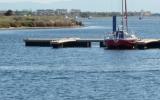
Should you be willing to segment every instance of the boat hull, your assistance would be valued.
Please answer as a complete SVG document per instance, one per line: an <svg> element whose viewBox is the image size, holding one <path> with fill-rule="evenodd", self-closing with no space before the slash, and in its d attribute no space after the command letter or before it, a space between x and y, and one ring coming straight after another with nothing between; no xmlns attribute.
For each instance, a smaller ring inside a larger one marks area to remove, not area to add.
<svg viewBox="0 0 160 100"><path fill-rule="evenodd" d="M136 40L135 39L125 40L126 39L120 40L109 39L104 41L105 45L108 49L133 49L134 48L136 44Z"/></svg>

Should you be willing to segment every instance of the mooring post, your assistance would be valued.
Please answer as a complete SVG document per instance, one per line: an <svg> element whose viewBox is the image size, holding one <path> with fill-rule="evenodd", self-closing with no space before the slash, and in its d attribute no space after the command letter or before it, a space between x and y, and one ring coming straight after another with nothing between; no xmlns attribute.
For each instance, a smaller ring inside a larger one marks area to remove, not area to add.
<svg viewBox="0 0 160 100"><path fill-rule="evenodd" d="M87 42L87 47L91 47L91 42Z"/></svg>
<svg viewBox="0 0 160 100"><path fill-rule="evenodd" d="M117 26L117 21L116 23L117 19L116 21L116 16L113 16L113 32L116 32L117 28L116 30Z"/></svg>
<svg viewBox="0 0 160 100"><path fill-rule="evenodd" d="M104 44L104 42L100 42L99 45L100 43L100 47L106 47Z"/></svg>

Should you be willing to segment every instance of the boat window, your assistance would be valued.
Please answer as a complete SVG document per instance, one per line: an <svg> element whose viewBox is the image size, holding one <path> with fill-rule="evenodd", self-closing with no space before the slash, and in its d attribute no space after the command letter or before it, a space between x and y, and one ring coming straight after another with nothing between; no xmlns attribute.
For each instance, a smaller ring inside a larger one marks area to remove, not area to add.
<svg viewBox="0 0 160 100"><path fill-rule="evenodd" d="M117 31L116 34L116 38L123 39L124 38L124 34L123 31Z"/></svg>

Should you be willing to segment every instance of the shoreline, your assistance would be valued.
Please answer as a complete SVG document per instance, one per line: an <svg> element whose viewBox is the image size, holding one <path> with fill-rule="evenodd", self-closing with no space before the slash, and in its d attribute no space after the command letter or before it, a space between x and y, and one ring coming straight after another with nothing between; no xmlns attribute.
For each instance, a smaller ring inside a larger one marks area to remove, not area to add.
<svg viewBox="0 0 160 100"><path fill-rule="evenodd" d="M4 28L0 28L0 30L18 30L29 29L27 30L32 29L58 29L71 28L80 28L85 26L66 26L64 27L16 27Z"/></svg>

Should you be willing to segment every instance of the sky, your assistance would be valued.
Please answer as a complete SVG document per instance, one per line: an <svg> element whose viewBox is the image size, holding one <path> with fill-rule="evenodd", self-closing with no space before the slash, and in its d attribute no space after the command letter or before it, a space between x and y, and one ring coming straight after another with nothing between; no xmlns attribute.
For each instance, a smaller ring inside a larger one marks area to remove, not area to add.
<svg viewBox="0 0 160 100"><path fill-rule="evenodd" d="M98 12L107 11L121 11L121 0L0 0L0 10L6 10L10 9L15 10L29 10L46 9L55 9L59 8L72 9L81 9L83 11L94 11ZM160 13L160 0L127 0L128 6L128 11L142 11L140 10L150 11L156 13Z"/></svg>

